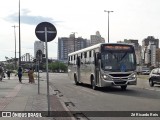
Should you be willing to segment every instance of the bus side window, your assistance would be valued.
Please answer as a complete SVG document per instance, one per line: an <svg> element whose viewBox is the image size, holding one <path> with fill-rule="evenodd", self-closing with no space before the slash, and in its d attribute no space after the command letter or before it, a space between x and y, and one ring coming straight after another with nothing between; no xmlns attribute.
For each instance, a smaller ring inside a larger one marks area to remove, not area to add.
<svg viewBox="0 0 160 120"><path fill-rule="evenodd" d="M88 51L88 64L91 64L91 51Z"/></svg>
<svg viewBox="0 0 160 120"><path fill-rule="evenodd" d="M94 64L94 53L92 49L91 54L91 64Z"/></svg>
<svg viewBox="0 0 160 120"><path fill-rule="evenodd" d="M89 53L89 57L93 57L90 55L92 55L90 50Z"/></svg>
<svg viewBox="0 0 160 120"><path fill-rule="evenodd" d="M74 54L74 64L73 62L74 66L76 64L75 59L76 54L75 56Z"/></svg>
<svg viewBox="0 0 160 120"><path fill-rule="evenodd" d="M86 64L89 64L90 63L90 59L89 61L90 58L89 57L89 51L87 51L86 54Z"/></svg>
<svg viewBox="0 0 160 120"><path fill-rule="evenodd" d="M83 53L81 53L81 60L83 57Z"/></svg>
<svg viewBox="0 0 160 120"><path fill-rule="evenodd" d="M84 59L84 53L81 53L81 61L80 61L82 65L84 62L85 57Z"/></svg>
<svg viewBox="0 0 160 120"><path fill-rule="evenodd" d="M71 56L71 65L73 65L73 60L72 62L73 58L72 57L74 56Z"/></svg>
<svg viewBox="0 0 160 120"><path fill-rule="evenodd" d="M76 63L79 68L80 66L80 57L78 55L77 58Z"/></svg>
<svg viewBox="0 0 160 120"><path fill-rule="evenodd" d="M84 62L86 65L87 61L87 52L84 52Z"/></svg>

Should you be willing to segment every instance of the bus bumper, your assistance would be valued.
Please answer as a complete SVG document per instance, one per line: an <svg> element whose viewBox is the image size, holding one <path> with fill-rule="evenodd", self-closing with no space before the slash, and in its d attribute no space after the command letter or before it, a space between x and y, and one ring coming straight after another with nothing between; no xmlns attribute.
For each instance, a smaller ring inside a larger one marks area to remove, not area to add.
<svg viewBox="0 0 160 120"><path fill-rule="evenodd" d="M132 85L136 85L137 83L137 79L135 78L136 79L128 80L104 80L103 78L101 85L101 87L112 86L119 86Z"/></svg>

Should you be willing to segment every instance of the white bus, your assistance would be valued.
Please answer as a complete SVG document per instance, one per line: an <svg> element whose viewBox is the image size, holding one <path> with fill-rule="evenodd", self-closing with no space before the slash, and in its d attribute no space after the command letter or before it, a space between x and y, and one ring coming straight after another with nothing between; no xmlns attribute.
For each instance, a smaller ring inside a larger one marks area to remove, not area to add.
<svg viewBox="0 0 160 120"><path fill-rule="evenodd" d="M68 73L71 80L75 80L74 81L76 85L83 83L90 84L92 87L92 89L96 89L97 87L116 86L120 86L122 90L126 90L128 84L129 85L135 85L137 84L136 65L136 57L134 48L132 45L115 43L101 43L74 52L69 54L68 55Z"/></svg>

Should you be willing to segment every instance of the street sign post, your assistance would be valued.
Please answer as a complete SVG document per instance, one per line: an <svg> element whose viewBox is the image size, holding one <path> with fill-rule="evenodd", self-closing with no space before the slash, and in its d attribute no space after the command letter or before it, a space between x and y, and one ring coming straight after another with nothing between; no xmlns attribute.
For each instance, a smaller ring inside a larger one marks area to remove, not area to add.
<svg viewBox="0 0 160 120"><path fill-rule="evenodd" d="M47 90L48 106L48 116L50 116L50 101L49 86L49 82L48 67L48 49L47 42L49 42L53 40L53 38L54 40L57 34L57 31L54 25L48 22L41 22L43 23L39 23L36 28L35 31L35 33L38 39L44 42L45 42L46 52L46 68L47 84Z"/></svg>
<svg viewBox="0 0 160 120"><path fill-rule="evenodd" d="M40 78L39 74L39 71L40 61L42 61L42 55L43 55L41 50L38 50L36 53L36 57L38 65L37 63L37 65L38 79L38 94L40 94L40 83L39 76Z"/></svg>

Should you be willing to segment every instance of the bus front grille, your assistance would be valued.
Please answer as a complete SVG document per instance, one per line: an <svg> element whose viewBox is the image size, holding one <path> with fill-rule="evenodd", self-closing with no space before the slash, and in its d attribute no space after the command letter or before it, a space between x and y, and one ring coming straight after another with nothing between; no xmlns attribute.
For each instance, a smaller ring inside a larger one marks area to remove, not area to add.
<svg viewBox="0 0 160 120"><path fill-rule="evenodd" d="M131 74L109 74L110 76L115 77L126 77L130 75Z"/></svg>
<svg viewBox="0 0 160 120"><path fill-rule="evenodd" d="M113 83L118 84L126 84L126 81L116 81Z"/></svg>

